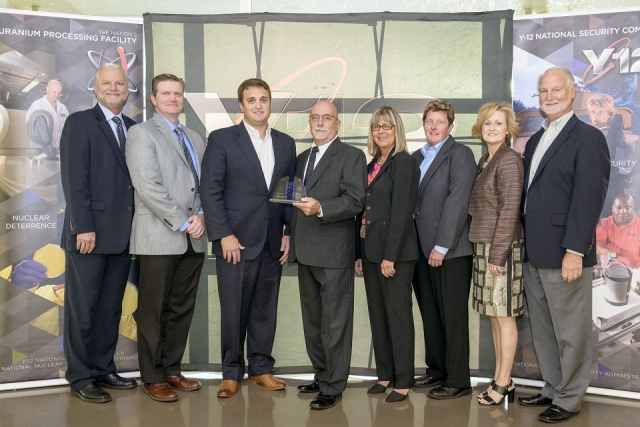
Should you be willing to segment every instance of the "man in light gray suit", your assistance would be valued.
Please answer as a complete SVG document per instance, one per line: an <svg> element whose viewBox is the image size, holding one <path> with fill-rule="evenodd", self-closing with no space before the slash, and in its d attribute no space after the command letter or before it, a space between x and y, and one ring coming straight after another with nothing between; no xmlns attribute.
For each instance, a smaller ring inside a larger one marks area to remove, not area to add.
<svg viewBox="0 0 640 427"><path fill-rule="evenodd" d="M336 107L327 101L320 101L311 109L309 121L313 142L312 147L298 156L296 174L303 182L306 187L307 194L302 203L293 203L296 208L293 214L289 262L298 261L298 273L304 333L308 355L316 371L314 380L297 388L302 392L320 392L309 404L313 409L325 409L335 406L346 386L350 368L353 326L355 239L355 216L362 211L366 182L366 160L363 152L342 142L336 135L340 124Z"/></svg>
<svg viewBox="0 0 640 427"><path fill-rule="evenodd" d="M456 142L450 134L453 129L455 114L453 106L447 101L434 100L427 105L423 114L423 128L428 142L423 148L413 153L420 167L421 176L414 215L419 238L419 259L416 265L413 285L423 322L427 369L426 376L419 378L413 383L417 387L438 387L430 390L429 397L436 399L452 399L471 393L469 363L468 301L471 281L473 247L468 238L469 232L468 206L476 170L476 165L472 151L467 147Z"/></svg>
<svg viewBox="0 0 640 427"><path fill-rule="evenodd" d="M130 129L126 150L126 157L135 191L135 209L129 250L135 255L140 267L138 319L138 349L143 391L156 401L166 402L178 400L174 390L191 391L200 389L200 382L182 377L180 365L184 352L195 304L196 292L203 263L206 240L201 238L205 230L199 192L199 169L204 151L204 143L199 135L179 123L179 115L183 109L184 80L170 74L160 74L153 79L151 100L156 114L149 120Z"/></svg>

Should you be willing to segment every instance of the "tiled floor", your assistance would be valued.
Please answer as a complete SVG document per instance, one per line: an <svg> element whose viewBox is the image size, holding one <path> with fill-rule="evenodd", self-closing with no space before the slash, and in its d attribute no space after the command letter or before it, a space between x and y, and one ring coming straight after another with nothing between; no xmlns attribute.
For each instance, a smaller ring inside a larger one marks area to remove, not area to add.
<svg viewBox="0 0 640 427"><path fill-rule="evenodd" d="M413 389L405 402L387 404L384 400L387 395L367 396L366 390L374 380L352 378L341 400L336 407L323 411L311 410L308 405L314 395L297 393L296 386L305 380L299 377L283 377L288 383L287 390L272 392L244 380L238 394L228 399L218 399L216 393L220 380L217 374L198 374L203 384L202 390L190 393L179 392L179 401L175 403L160 403L150 400L140 388L124 391L110 390L114 401L106 404L87 404L70 395L68 387L53 387L0 393L0 427L56 427L60 426L123 427L151 426L182 427L190 426L255 427L324 426L328 427L411 426L492 427L545 425L537 420L540 409L522 407L516 403L489 408L479 407L474 398L475 392L484 389L484 383L474 387L474 394L450 401L438 401L428 398L426 389ZM614 427L637 425L640 414L640 401L588 396L584 399L581 414L563 425L572 426ZM537 393L535 388L518 387L516 396Z"/></svg>

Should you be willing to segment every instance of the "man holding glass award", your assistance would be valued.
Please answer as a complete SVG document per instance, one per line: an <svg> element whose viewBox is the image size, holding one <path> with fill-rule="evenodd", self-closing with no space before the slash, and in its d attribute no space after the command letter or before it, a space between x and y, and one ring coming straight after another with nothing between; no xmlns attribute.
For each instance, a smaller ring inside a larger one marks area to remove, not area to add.
<svg viewBox="0 0 640 427"><path fill-rule="evenodd" d="M292 206L285 203L269 203L277 184L283 178L292 179L295 172L296 150L294 140L289 136L270 127L268 121L271 111L271 93L268 84L263 79L246 79L237 90L240 111L244 120L239 124L210 133L202 165L201 196L206 224L216 261L218 287L221 309L221 343L223 380L218 390L218 397L227 398L235 394L245 373L244 340L246 335L249 382L261 385L270 390L284 389L287 384L271 375L275 361L271 354L275 335L277 306L282 267L288 258L289 248L289 227Z"/></svg>

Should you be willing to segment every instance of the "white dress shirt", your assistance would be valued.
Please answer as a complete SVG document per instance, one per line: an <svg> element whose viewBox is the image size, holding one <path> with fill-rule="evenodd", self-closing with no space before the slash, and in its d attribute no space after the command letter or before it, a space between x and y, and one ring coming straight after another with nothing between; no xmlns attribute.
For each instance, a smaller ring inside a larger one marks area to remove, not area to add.
<svg viewBox="0 0 640 427"><path fill-rule="evenodd" d="M275 158L270 126L268 126L264 140L261 137L259 131L251 126L245 121L243 121L251 140L253 146L259 159L267 187L268 189L270 186L274 168L275 166Z"/></svg>

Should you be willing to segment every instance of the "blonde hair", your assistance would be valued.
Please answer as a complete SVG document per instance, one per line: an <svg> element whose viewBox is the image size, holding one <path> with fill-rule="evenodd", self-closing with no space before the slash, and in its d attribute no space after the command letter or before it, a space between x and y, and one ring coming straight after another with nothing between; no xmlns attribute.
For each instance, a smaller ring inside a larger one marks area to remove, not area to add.
<svg viewBox="0 0 640 427"><path fill-rule="evenodd" d="M373 131L371 130L371 126L377 124L378 120L382 118L386 122L394 126L395 147L394 148L393 155L402 151L406 152L408 151L404 126L401 117L395 108L388 106L380 106L372 115L369 124L367 146L369 155L375 158L380 156L381 152L380 148L375 143L373 139Z"/></svg>
<svg viewBox="0 0 640 427"><path fill-rule="evenodd" d="M500 111L504 113L506 118L507 133L505 141L505 144L509 145L511 137L515 139L520 133L520 129L517 123L514 111L510 105L503 101L494 101L483 104L478 111L476 122L472 127L472 137L479 138L482 142L482 129L483 123L491 117L495 112Z"/></svg>

